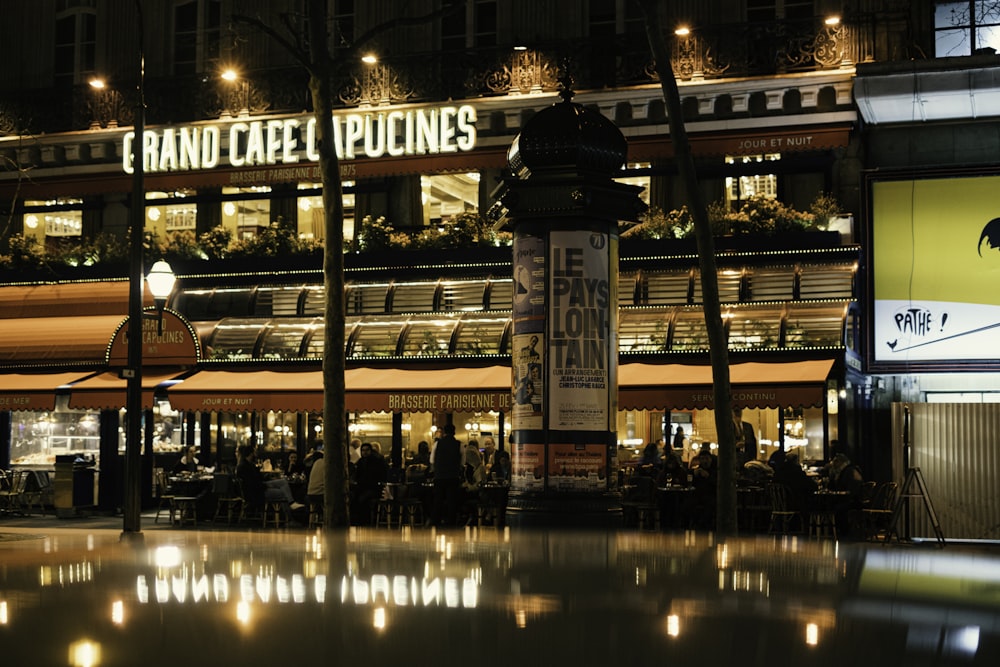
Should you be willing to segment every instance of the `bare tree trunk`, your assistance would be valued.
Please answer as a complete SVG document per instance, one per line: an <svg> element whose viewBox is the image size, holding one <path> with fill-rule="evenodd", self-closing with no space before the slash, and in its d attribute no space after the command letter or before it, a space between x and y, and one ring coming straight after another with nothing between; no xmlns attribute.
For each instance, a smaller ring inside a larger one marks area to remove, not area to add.
<svg viewBox="0 0 1000 667"><path fill-rule="evenodd" d="M326 299L324 307L323 408L323 432L325 471L324 526L329 527L342 527L350 524L347 429L345 399L345 335L343 228L344 209L339 164L335 149L331 89L333 64L327 43L327 0L308 0L310 59L311 63L309 84L316 121L317 145L323 190L325 229L323 270Z"/></svg>
<svg viewBox="0 0 1000 667"><path fill-rule="evenodd" d="M702 290L703 307L710 347L716 427L719 440L718 459L719 463L716 532L723 536L735 534L737 530L736 515L736 466L735 431L731 406L731 392L727 340L721 316L717 271L714 254L714 242L703 194L699 188L696 171L684 123L680 96L663 31L659 8L660 0L637 0L646 17L646 31L662 90L668 117L670 136L676 162L694 222Z"/></svg>

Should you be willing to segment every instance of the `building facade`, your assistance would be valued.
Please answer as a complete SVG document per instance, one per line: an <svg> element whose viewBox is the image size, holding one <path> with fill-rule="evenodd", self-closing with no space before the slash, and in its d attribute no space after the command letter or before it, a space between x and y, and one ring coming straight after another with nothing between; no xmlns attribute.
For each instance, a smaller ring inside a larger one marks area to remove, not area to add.
<svg viewBox="0 0 1000 667"><path fill-rule="evenodd" d="M323 293L317 256L307 251L324 241L323 211L305 75L287 52L240 17L259 17L266 25L302 25L301 2L192 1L143 3L142 23L129 2L48 2L7 24L33 27L4 37L25 57L0 70L0 202L5 212L4 362L8 401L52 395L45 421L28 409L3 412L10 461L33 430L80 429L78 414L60 428L58 414L90 409L94 446L104 457L117 453L121 406L112 392L99 395L100 376L115 370L113 342L124 315L122 272L89 266L98 283L80 283L66 271L51 281L16 264L19 249L34 246L61 258L82 247L78 264L111 257L128 230L140 36L144 58L146 232L176 259L220 237L251 255L276 236L296 239L299 256L264 261L172 261L181 281L168 307L181 349L165 349L150 378L150 451L193 442L221 458L239 441L304 450L322 434L316 395ZM738 233L771 201L805 212L823 195L838 205L812 218L825 232L720 238L718 260L736 397L765 447L802 447L806 458L820 461L840 446L874 479L902 478L909 463L896 453L913 404L990 398L996 387L986 332L941 358L923 343L937 327L990 328L934 294L906 333L907 358L886 352L901 308L906 319L911 295L898 295L905 269L893 242L916 218L899 215L908 188L951 203L949 186L962 182L961 201L976 201L996 167L990 26L980 21L980 3L835 2L661 2L701 188L725 212ZM411 246L430 245L486 213L512 143L526 120L558 99L560 67L567 63L578 102L607 116L628 139L628 163L619 181L642 186L650 211L669 221L684 206L660 90L646 44L644 18L632 2L583 0L573 3L471 1L424 24L383 33L339 64L335 112L348 242L365 251L365 229L405 235ZM454 252L360 252L347 258L349 397L354 432L407 451L448 418L473 435L503 436L511 394L510 303L518 281L502 236L490 247ZM619 277L619 441L628 448L682 429L694 443L714 438L696 255L684 240L630 241L623 226ZM336 44L348 45L389 15L390 3L332 2ZM991 256L986 216L976 231L983 256ZM412 4L413 16L447 8L427 0ZM922 266L947 245L930 242ZM105 298L87 297L88 284L98 284ZM430 396L433 382L453 399Z"/></svg>

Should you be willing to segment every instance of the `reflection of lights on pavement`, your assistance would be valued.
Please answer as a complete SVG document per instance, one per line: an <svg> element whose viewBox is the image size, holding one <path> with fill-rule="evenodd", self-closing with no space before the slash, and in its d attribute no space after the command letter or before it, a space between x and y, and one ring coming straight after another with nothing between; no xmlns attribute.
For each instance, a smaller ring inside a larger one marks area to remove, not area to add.
<svg viewBox="0 0 1000 667"><path fill-rule="evenodd" d="M0 625L4 625L8 624L9 620L8 611L8 605L6 601L0 601Z"/></svg>
<svg viewBox="0 0 1000 667"><path fill-rule="evenodd" d="M181 559L180 549L175 546L164 546L157 547L154 553L154 562L157 567L175 567L179 565Z"/></svg>
<svg viewBox="0 0 1000 667"><path fill-rule="evenodd" d="M668 635L672 637L678 637L680 632L679 616L675 614L667 615L667 626L666 630Z"/></svg>
<svg viewBox="0 0 1000 667"><path fill-rule="evenodd" d="M116 600L112 603L111 618L112 622L117 625L122 625L124 622L124 604L122 600Z"/></svg>
<svg viewBox="0 0 1000 667"><path fill-rule="evenodd" d="M806 626L806 645L815 646L818 644L819 630L817 623L808 623Z"/></svg>
<svg viewBox="0 0 1000 667"><path fill-rule="evenodd" d="M515 613L515 620L516 626L520 629L524 629L526 626L526 611L523 609L518 609Z"/></svg>
<svg viewBox="0 0 1000 667"><path fill-rule="evenodd" d="M100 644L85 639L73 643L69 647L69 664L73 667L94 667L100 663Z"/></svg>
<svg viewBox="0 0 1000 667"><path fill-rule="evenodd" d="M241 624L246 625L250 622L250 603L244 600L238 603L236 609L236 618Z"/></svg>
<svg viewBox="0 0 1000 667"><path fill-rule="evenodd" d="M379 607L374 609L373 620L373 625L376 630L384 630L386 625L386 613L385 608Z"/></svg>

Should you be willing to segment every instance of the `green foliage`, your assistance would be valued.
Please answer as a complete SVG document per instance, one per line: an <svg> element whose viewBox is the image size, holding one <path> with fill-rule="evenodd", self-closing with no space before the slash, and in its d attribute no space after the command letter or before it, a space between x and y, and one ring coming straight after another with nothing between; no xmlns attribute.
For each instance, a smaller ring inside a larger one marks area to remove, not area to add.
<svg viewBox="0 0 1000 667"><path fill-rule="evenodd" d="M19 270L41 268L45 263L46 257L45 249L40 245L35 237L17 234L8 238L0 249L0 268L14 269Z"/></svg>
<svg viewBox="0 0 1000 667"><path fill-rule="evenodd" d="M842 210L841 205L833 195L821 192L811 204L809 211L813 217L813 225L816 229L823 230L828 229L830 220L840 214Z"/></svg>
<svg viewBox="0 0 1000 667"><path fill-rule="evenodd" d="M219 225L201 234L198 238L199 245L208 259L220 259L228 256L229 250L233 238L232 231L221 225Z"/></svg>
<svg viewBox="0 0 1000 667"><path fill-rule="evenodd" d="M202 259L206 258L206 254L198 244L197 239L193 231L186 230L182 230L172 233L168 233L168 237L165 242L160 245L161 256L170 258L187 259Z"/></svg>
<svg viewBox="0 0 1000 667"><path fill-rule="evenodd" d="M620 234L622 238L638 240L674 239L687 238L693 234L693 219L686 207L666 213L658 207L653 206L648 209L646 213L641 216L639 223Z"/></svg>
<svg viewBox="0 0 1000 667"><path fill-rule="evenodd" d="M362 219L356 238L355 249L359 252L369 252L389 249L392 245L391 240L394 229L392 224L386 221L384 215L374 219L369 214Z"/></svg>
<svg viewBox="0 0 1000 667"><path fill-rule="evenodd" d="M279 219L270 223L267 227L262 229L254 236L244 239L238 239L229 246L229 256L240 257L272 257L303 253L303 244L298 238L294 229Z"/></svg>

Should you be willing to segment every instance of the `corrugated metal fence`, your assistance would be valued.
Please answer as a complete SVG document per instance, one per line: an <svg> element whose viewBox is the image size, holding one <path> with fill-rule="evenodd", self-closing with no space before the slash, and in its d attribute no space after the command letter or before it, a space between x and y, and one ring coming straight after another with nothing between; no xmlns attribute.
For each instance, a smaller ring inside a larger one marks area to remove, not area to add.
<svg viewBox="0 0 1000 667"><path fill-rule="evenodd" d="M1000 496L997 492L1000 485L1000 404L990 403L898 403L893 405L893 459L894 475L902 490L907 470L903 463L905 416L908 411L909 466L920 468L932 504L946 539L1000 540ZM933 538L934 532L922 499L910 499L910 536L916 538ZM910 490L915 493L917 489L915 483Z"/></svg>

